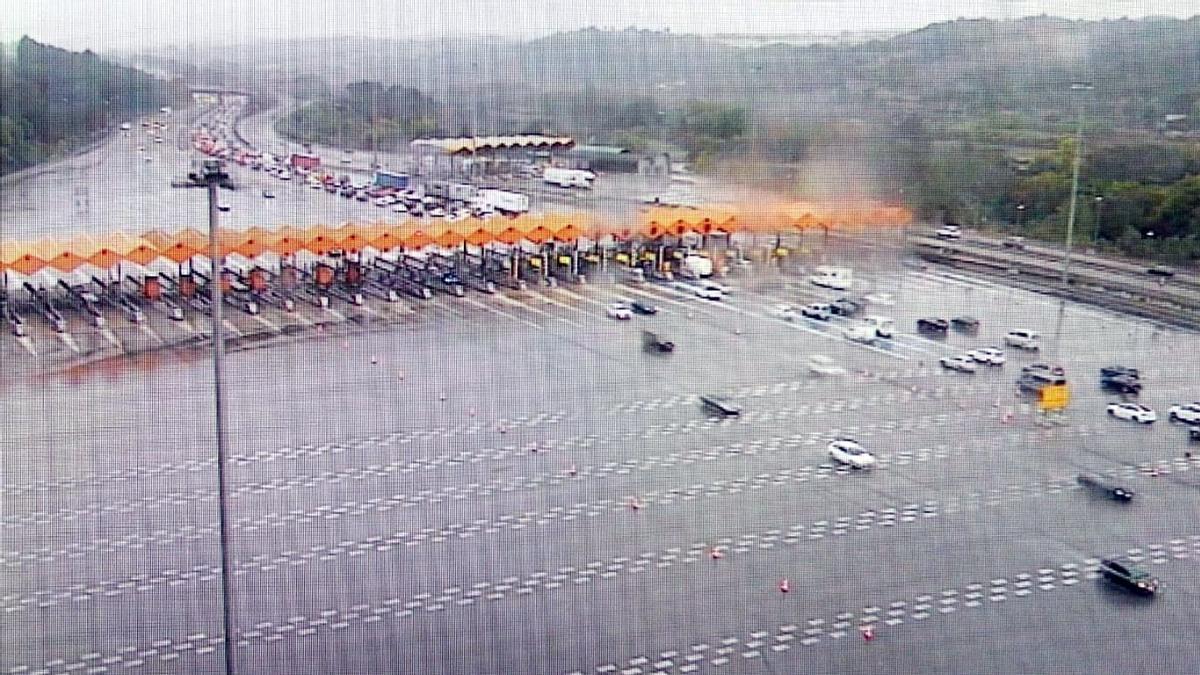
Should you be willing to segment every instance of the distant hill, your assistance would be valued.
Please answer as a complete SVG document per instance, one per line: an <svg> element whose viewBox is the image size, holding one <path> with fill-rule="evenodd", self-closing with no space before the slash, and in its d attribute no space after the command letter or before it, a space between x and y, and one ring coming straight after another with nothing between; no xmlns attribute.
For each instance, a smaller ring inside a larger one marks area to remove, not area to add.
<svg viewBox="0 0 1200 675"><path fill-rule="evenodd" d="M65 152L96 134L119 123L173 101L167 83L137 70L114 64L88 51L77 53L41 44L25 36L0 56L0 174L23 168Z"/></svg>
<svg viewBox="0 0 1200 675"><path fill-rule="evenodd" d="M363 78L415 87L447 100L464 95L488 97L491 104L535 107L539 98L588 88L630 95L653 94L666 106L691 97L748 103L762 114L886 119L913 112L952 124L963 116L1004 109L1047 119L1073 118L1080 97L1071 97L1069 83L1086 79L1096 85L1088 107L1113 126L1146 128L1169 114L1200 115L1200 18L1080 21L1044 16L1015 20L960 20L935 24L911 32L873 41L803 45L779 43L750 47L731 46L728 35L712 38L659 31L582 29L524 42L482 37L429 40L389 40L373 38L335 38L277 42L195 51L202 65L229 64L266 71L319 75L336 88Z"/></svg>

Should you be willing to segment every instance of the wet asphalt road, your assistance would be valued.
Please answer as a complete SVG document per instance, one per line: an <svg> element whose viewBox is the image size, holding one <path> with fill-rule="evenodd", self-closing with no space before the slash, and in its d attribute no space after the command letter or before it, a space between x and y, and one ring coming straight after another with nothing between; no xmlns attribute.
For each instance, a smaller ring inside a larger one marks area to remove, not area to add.
<svg viewBox="0 0 1200 675"><path fill-rule="evenodd" d="M1096 369L1111 362L1140 367L1148 384L1141 398L1164 417L1168 404L1196 399L1196 338L982 282L902 268L882 256L859 269L861 291L891 292L898 304L869 309L896 317L902 332L891 347L872 350L846 342L827 324L771 318L770 305L834 297L797 277L764 272L732 281L738 290L722 304L680 297L667 288L591 285L493 297L439 298L410 320L365 332L333 327L309 340L234 353L229 364L237 651L242 673L411 673L1184 672L1200 658L1189 623L1196 603L1194 562L1200 550L1194 470L1183 430L1162 420L1152 427L1105 419ZM5 638L0 672L219 672L221 650L209 367L202 354L170 353L83 368L32 384L9 384L3 398L3 602ZM1062 425L1043 428L1013 394L1019 366L1040 358L1066 365L1074 397ZM1039 329L1051 343L1041 358L1010 351L1008 365L967 376L939 371L938 356L993 342L1014 327ZM1094 580L1096 557L1126 553L1162 578L1165 590L1154 602L1128 597ZM980 336L931 341L912 334L917 316L964 314L983 319ZM831 466L824 449L828 438L852 434L881 458L874 471L857 472ZM1140 494L1128 507L1088 497L1073 485L1080 471L1109 471ZM663 312L626 323L605 319L602 308L617 296L653 299ZM709 391L731 394L745 409L735 421L706 418L694 398ZM680 345L670 357L642 353L638 329L653 326ZM810 354L827 354L850 372L816 379L803 366ZM829 263L862 251L827 251ZM858 630L869 623L876 639L864 642Z"/></svg>

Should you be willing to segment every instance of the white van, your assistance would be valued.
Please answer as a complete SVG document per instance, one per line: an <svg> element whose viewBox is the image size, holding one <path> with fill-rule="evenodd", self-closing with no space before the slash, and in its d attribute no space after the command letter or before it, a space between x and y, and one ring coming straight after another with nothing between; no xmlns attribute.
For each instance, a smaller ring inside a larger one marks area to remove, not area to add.
<svg viewBox="0 0 1200 675"><path fill-rule="evenodd" d="M870 315L862 319L864 326L874 329L876 335L881 338L892 338L895 330L895 323L893 319L889 317L876 315Z"/></svg>
<svg viewBox="0 0 1200 675"><path fill-rule="evenodd" d="M809 277L810 282L818 286L839 290L849 290L853 284L853 272L850 268L826 266L820 266L814 269L814 274Z"/></svg>
<svg viewBox="0 0 1200 675"><path fill-rule="evenodd" d="M1025 329L1010 330L1005 336L1004 341L1006 345L1026 350L1037 351L1040 346L1040 338L1039 334L1033 331Z"/></svg>

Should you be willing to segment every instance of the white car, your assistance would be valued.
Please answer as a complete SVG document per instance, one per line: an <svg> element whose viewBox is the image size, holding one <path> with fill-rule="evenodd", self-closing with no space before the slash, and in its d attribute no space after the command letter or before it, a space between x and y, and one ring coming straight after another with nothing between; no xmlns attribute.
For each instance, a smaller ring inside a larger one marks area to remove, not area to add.
<svg viewBox="0 0 1200 675"><path fill-rule="evenodd" d="M1037 351L1040 346L1040 338L1037 332L1025 329L1016 329L1008 332L1004 338L1004 343L1009 346L1031 351Z"/></svg>
<svg viewBox="0 0 1200 675"><path fill-rule="evenodd" d="M1194 402L1189 404L1180 404L1172 406L1169 410L1168 414L1169 420L1173 422L1180 421L1191 424L1200 424L1200 402Z"/></svg>
<svg viewBox="0 0 1200 675"><path fill-rule="evenodd" d="M982 347L970 351L966 354L976 362L994 366L1002 366L1006 361L1006 357L1003 351L996 347Z"/></svg>
<svg viewBox="0 0 1200 675"><path fill-rule="evenodd" d="M633 318L633 314L629 305L625 303L613 303L606 308L606 316L610 318L621 320L629 320Z"/></svg>
<svg viewBox="0 0 1200 675"><path fill-rule="evenodd" d="M789 321L793 321L797 316L797 312L792 306L785 304L779 304L774 306L771 312L772 316Z"/></svg>
<svg viewBox="0 0 1200 675"><path fill-rule="evenodd" d="M802 307L801 312L803 316L824 321L828 321L832 315L832 311L830 305L825 303L816 303Z"/></svg>
<svg viewBox="0 0 1200 675"><path fill-rule="evenodd" d="M876 464L876 458L868 452L856 441L846 438L836 438L827 446L830 457L836 462L858 468L868 468Z"/></svg>
<svg viewBox="0 0 1200 675"><path fill-rule="evenodd" d="M838 376L846 374L846 369L840 366L829 356L818 354L813 354L808 357L808 367L810 372L815 375L830 376Z"/></svg>
<svg viewBox="0 0 1200 675"><path fill-rule="evenodd" d="M976 372L977 366L974 360L970 357L966 355L956 355L958 356L944 357L940 358L939 362L942 367L950 370L954 370L959 372L972 373Z"/></svg>
<svg viewBox="0 0 1200 675"><path fill-rule="evenodd" d="M1108 415L1121 419L1136 421L1145 424L1156 422L1157 416L1154 410L1146 406L1135 403L1122 402L1109 404L1106 408Z"/></svg>
<svg viewBox="0 0 1200 675"><path fill-rule="evenodd" d="M895 323L893 319L889 317L877 315L870 315L863 318L863 324L873 328L878 337L888 339L893 337L895 330Z"/></svg>
<svg viewBox="0 0 1200 675"><path fill-rule="evenodd" d="M391 211L398 213L407 213L408 207L402 202L398 202L392 206Z"/></svg>
<svg viewBox="0 0 1200 675"><path fill-rule="evenodd" d="M936 236L941 239L951 239L956 240L961 238L962 234L961 229L955 225L946 225L935 232Z"/></svg>
<svg viewBox="0 0 1200 675"><path fill-rule="evenodd" d="M695 286L694 291L695 295L703 299L719 301L723 299L724 295L719 289L709 286Z"/></svg>
<svg viewBox="0 0 1200 675"><path fill-rule="evenodd" d="M890 293L882 292L865 295L864 299L871 303L886 306L894 306L896 303L894 296Z"/></svg>
<svg viewBox="0 0 1200 675"><path fill-rule="evenodd" d="M843 330L843 335L849 340L863 344L873 344L879 336L875 327L870 325L862 324L848 327Z"/></svg>

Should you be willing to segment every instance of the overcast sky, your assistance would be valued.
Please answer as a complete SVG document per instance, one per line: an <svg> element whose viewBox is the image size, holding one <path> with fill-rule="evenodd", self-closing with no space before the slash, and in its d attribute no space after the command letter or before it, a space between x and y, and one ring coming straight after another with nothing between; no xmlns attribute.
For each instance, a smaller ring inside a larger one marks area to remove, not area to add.
<svg viewBox="0 0 1200 675"><path fill-rule="evenodd" d="M417 37L458 34L492 34L527 37L590 26L609 28L640 27L688 33L784 33L850 31L900 31L962 17L1016 18L1042 14L1089 19L1161 15L1185 18L1200 13L1200 0L858 0L596 0L293 0L7 0L0 23L0 40L10 41L26 33L40 41L72 49L135 48L139 45L190 44L252 41L265 38L318 37L357 35L380 37Z"/></svg>

